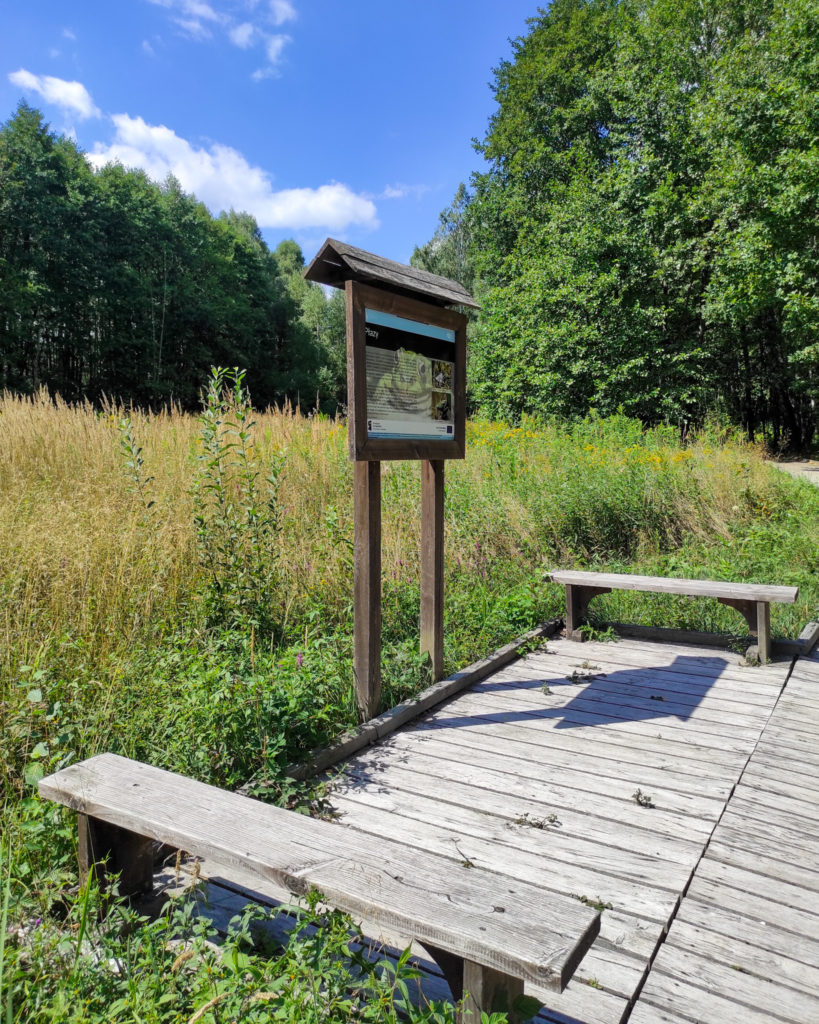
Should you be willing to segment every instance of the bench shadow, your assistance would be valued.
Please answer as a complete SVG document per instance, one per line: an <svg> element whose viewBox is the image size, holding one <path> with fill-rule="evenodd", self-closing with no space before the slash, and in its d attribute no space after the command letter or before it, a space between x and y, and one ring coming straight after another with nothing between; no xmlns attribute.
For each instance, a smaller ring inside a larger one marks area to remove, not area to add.
<svg viewBox="0 0 819 1024"><path fill-rule="evenodd" d="M554 720L556 728L591 727L619 722L653 721L662 718L675 718L680 721L687 721L729 665L728 658L678 655L672 663L654 667L634 668L605 673L592 666L588 669L580 666L573 675L540 673L532 678L478 683L464 692L463 696L493 693L513 695L528 691L532 694L531 706L519 705L502 711L470 712L469 717L456 715L459 697L453 698L451 704L424 719L424 724L444 728L467 728L480 722L512 723L542 719ZM572 696L566 703L554 706L571 691Z"/></svg>

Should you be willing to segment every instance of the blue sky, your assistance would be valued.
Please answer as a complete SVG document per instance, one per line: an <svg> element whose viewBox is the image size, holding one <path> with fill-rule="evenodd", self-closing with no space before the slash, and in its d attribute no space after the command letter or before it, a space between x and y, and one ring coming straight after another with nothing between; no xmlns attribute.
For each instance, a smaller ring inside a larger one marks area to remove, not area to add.
<svg viewBox="0 0 819 1024"><path fill-rule="evenodd" d="M493 67L513 53L509 40L526 33L526 20L537 13L537 0L240 0L0 0L0 122L12 115L21 97L41 110L54 130L71 134L94 163L117 159L127 166L141 166L160 181L170 170L215 213L230 206L254 213L271 248L283 238L296 237L309 261L327 235L402 262L408 261L414 245L428 241L459 183L482 165L470 139L483 136L494 106L490 85Z"/></svg>

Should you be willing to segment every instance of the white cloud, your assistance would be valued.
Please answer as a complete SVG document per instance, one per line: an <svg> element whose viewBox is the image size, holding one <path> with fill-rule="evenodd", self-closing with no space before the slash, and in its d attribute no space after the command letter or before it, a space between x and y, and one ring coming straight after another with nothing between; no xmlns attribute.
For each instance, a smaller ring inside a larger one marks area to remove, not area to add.
<svg viewBox="0 0 819 1024"><path fill-rule="evenodd" d="M245 22L230 29L228 34L232 42L239 48L245 49L252 45L254 35L256 31L255 27L249 22Z"/></svg>
<svg viewBox="0 0 819 1024"><path fill-rule="evenodd" d="M425 185L412 185L400 183L386 186L378 198L387 199L399 199L411 196L419 198L429 191L429 186Z"/></svg>
<svg viewBox="0 0 819 1024"><path fill-rule="evenodd" d="M146 39L142 41L141 48L144 53L152 58L156 55L153 47L149 40Z"/></svg>
<svg viewBox="0 0 819 1024"><path fill-rule="evenodd" d="M62 32L63 37L72 41L76 40L76 36L74 32L69 28L64 28Z"/></svg>
<svg viewBox="0 0 819 1024"><path fill-rule="evenodd" d="M175 18L173 22L181 29L183 34L197 40L201 40L211 38L212 34L211 30L200 21L196 19Z"/></svg>
<svg viewBox="0 0 819 1024"><path fill-rule="evenodd" d="M268 59L271 64L276 64L280 59L284 47L290 40L290 36L278 34L268 37L266 44L266 51Z"/></svg>
<svg viewBox="0 0 819 1024"><path fill-rule="evenodd" d="M246 50L259 45L264 51L266 62L251 75L257 81L277 76L284 48L291 40L289 35L270 31L298 18L298 14L291 0L265 0L263 8L258 0L245 0L244 6L245 16L251 19L242 21L223 9L224 0L214 0L213 4L198 0L147 0L152 4L167 10L172 21L183 35L200 42L213 38L215 31L218 35L224 33L233 45Z"/></svg>
<svg viewBox="0 0 819 1024"><path fill-rule="evenodd" d="M9 81L22 89L35 92L41 96L46 102L72 112L82 119L101 116L101 112L96 106L86 88L78 81L68 81L48 75L36 75L24 69L8 74Z"/></svg>
<svg viewBox="0 0 819 1024"><path fill-rule="evenodd" d="M215 213L231 208L252 213L261 227L298 229L322 227L336 232L354 224L373 228L378 225L376 206L370 199L355 193L345 184L334 182L314 188L297 188L274 191L268 172L249 163L241 153L231 147L215 144L207 148L197 148L167 127L148 124L140 117L118 114L112 118L117 131L112 145L96 144L88 159L97 167L113 162L144 169L149 176L160 182L173 173L185 190L193 193Z"/></svg>
<svg viewBox="0 0 819 1024"><path fill-rule="evenodd" d="M297 12L288 0L270 0L270 9L274 25L279 26L297 18Z"/></svg>

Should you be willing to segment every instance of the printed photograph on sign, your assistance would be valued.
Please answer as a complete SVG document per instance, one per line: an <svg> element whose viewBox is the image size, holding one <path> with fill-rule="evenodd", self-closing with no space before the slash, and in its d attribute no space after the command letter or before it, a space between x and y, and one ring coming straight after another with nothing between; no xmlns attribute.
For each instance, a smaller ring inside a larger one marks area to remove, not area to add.
<svg viewBox="0 0 819 1024"><path fill-rule="evenodd" d="M447 355L454 357L454 332L432 325L419 323L369 309L366 313L366 327L367 431L370 438L452 439L454 434L453 397L454 362Z"/></svg>

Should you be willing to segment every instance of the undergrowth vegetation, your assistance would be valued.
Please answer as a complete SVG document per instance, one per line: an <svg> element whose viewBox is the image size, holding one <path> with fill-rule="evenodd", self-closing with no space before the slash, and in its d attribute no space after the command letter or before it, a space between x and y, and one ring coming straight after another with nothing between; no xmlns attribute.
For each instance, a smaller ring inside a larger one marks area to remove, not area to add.
<svg viewBox="0 0 819 1024"><path fill-rule="evenodd" d="M214 371L199 416L68 405L47 398L0 398L0 777L3 818L0 912L6 913L0 994L4 1021L187 1021L232 983L232 992L197 1020L276 1020L271 1001L252 1001L253 991L283 992L297 949L263 957L234 936L216 953L206 944L184 971L176 963L181 924L142 921L100 930L89 954L76 934L80 901L64 895L75 880L71 816L37 799L36 782L45 773L102 750L122 753L226 787L255 784L265 797L296 807L306 796L284 769L357 721L352 681L352 475L344 422L287 409L253 413L240 374ZM563 610L562 588L542 582L545 569L570 566L799 585L799 604L772 608L773 633L796 636L816 608L819 490L779 473L756 451L714 426L683 446L672 428L645 430L635 420L590 416L574 423L524 421L518 428L477 419L468 426L466 461L446 464L446 665L451 671ZM428 683L427 666L418 654L420 480L417 464L396 462L383 465L384 703L395 704ZM731 632L740 629L739 617L713 602L619 592L595 603L601 618ZM383 1008L361 1020L392 1020L403 998L393 967L373 974L337 948L349 974L337 997ZM256 981L239 984L229 957L235 954ZM282 1020L319 1020L296 1009L285 1001ZM419 1020L446 1020L449 1010L425 1007ZM330 995L332 970L325 964L319 988ZM120 1009L106 1018L104 1000ZM325 1010L321 1020L347 1019Z"/></svg>

